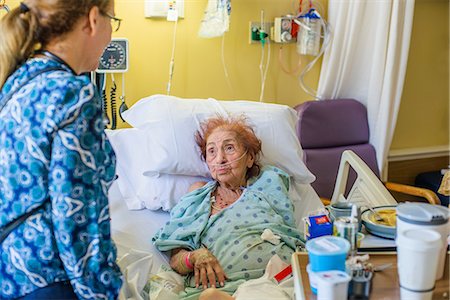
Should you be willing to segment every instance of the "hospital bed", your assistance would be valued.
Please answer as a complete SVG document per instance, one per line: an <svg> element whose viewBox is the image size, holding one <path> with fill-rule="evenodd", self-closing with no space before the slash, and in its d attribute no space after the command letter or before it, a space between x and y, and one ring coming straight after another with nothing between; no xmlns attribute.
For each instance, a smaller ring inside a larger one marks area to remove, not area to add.
<svg viewBox="0 0 450 300"><path fill-rule="evenodd" d="M129 210L121 194L117 183L113 183L109 192L112 236L116 244L118 251L118 258L119 264L125 276L125 282L120 295L119 299L143 299L141 293L146 283L150 277L159 273L162 265L169 265L169 257L155 248L151 242L153 236L169 219L169 213L161 210L156 211L147 209L137 210ZM312 188L305 186L302 189L302 199L311 199L314 201L319 198ZM298 228L303 229L302 224Z"/></svg>
<svg viewBox="0 0 450 300"><path fill-rule="evenodd" d="M302 159L303 154L295 131L297 116L296 112L287 106L246 101L219 101L212 99L182 99L168 96L156 95L140 100L123 115L126 120L133 128L106 131L117 157L117 179L110 188L109 193L112 235L118 249L118 261L125 275L126 281L120 299L141 299L141 292L150 276L158 273L162 265L168 265L168 256L160 252L152 245L151 238L169 219L169 211L178 201L192 183L208 176L207 166L201 160L194 144L194 133L201 121L218 113L235 115L244 112L255 129L256 134L262 141L263 152L262 163L278 166L288 172L291 177L290 195L294 205L297 226L303 231L302 219L308 212L323 207L320 199L310 184L315 178L304 165Z"/></svg>

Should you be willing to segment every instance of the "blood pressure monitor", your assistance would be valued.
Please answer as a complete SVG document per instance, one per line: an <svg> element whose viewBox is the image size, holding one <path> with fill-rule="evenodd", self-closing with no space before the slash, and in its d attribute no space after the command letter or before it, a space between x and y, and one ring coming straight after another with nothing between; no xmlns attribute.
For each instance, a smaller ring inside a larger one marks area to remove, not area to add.
<svg viewBox="0 0 450 300"><path fill-rule="evenodd" d="M124 38L113 38L104 51L100 58L98 69L95 71L98 73L125 73L128 69L128 61L129 53L128 44L128 40Z"/></svg>

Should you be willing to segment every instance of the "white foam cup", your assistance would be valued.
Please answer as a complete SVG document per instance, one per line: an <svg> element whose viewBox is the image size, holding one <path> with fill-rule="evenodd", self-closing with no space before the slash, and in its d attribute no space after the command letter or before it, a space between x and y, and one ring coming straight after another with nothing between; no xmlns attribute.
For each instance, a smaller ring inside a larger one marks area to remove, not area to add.
<svg viewBox="0 0 450 300"><path fill-rule="evenodd" d="M420 299L422 300L431 299L435 284L436 272L439 259L438 254L440 253L442 245L440 234L435 231L426 229L410 229L398 233L396 238L397 252L397 260L399 280L401 289L401 299Z"/></svg>
<svg viewBox="0 0 450 300"><path fill-rule="evenodd" d="M317 284L317 300L336 300L347 299L348 293L348 285L351 278L347 273L342 271L336 270L330 270L328 271L316 272L315 277Z"/></svg>
<svg viewBox="0 0 450 300"><path fill-rule="evenodd" d="M397 235L401 232L410 229L423 229L432 230L440 234L443 246L440 253L438 254L439 260L436 272L436 280L443 278L445 262L447 255L448 238L450 233L449 210L445 207L437 205L433 205L426 203L402 203L397 208L397 215L396 226ZM436 218L437 215L440 218Z"/></svg>
<svg viewBox="0 0 450 300"><path fill-rule="evenodd" d="M420 292L420 293L409 290L406 289L401 287L400 290L400 299L403 300L431 300L432 298L433 291L425 292Z"/></svg>

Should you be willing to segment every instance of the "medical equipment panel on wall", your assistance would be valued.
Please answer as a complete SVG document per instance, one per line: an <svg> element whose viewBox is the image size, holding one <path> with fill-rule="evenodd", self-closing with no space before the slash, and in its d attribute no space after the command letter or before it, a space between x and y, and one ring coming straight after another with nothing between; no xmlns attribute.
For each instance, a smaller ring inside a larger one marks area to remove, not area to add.
<svg viewBox="0 0 450 300"><path fill-rule="evenodd" d="M177 18L184 18L184 0L145 0L145 6L144 13L145 17L150 18L154 17L157 18L165 18L168 16L168 12L171 7L175 6L177 10Z"/></svg>
<svg viewBox="0 0 450 300"><path fill-rule="evenodd" d="M128 108L125 102L125 78L124 73L128 71L129 63L129 51L128 40L125 38L113 38L112 40L105 49L99 60L99 65L96 71L92 73L92 80L95 84L103 101L104 124L105 128L116 129L117 125L117 113L124 123L125 122L121 114L128 109ZM122 94L119 98L120 100L120 106L117 111L117 86L114 73L120 73L122 81ZM108 102L106 82L108 72L111 77L111 82L109 94L110 113L111 119L108 115Z"/></svg>
<svg viewBox="0 0 450 300"><path fill-rule="evenodd" d="M96 72L99 73L122 73L128 71L129 51L128 40L125 38L113 38L109 45L105 49L101 57L100 56L99 66Z"/></svg>

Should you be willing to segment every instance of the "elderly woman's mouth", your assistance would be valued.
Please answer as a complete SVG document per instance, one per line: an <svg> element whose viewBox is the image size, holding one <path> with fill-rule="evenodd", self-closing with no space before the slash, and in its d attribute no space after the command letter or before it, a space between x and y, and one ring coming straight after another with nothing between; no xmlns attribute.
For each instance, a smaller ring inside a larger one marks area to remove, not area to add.
<svg viewBox="0 0 450 300"><path fill-rule="evenodd" d="M227 166L228 167L220 167L215 170L218 172L228 172L229 169L231 169Z"/></svg>

